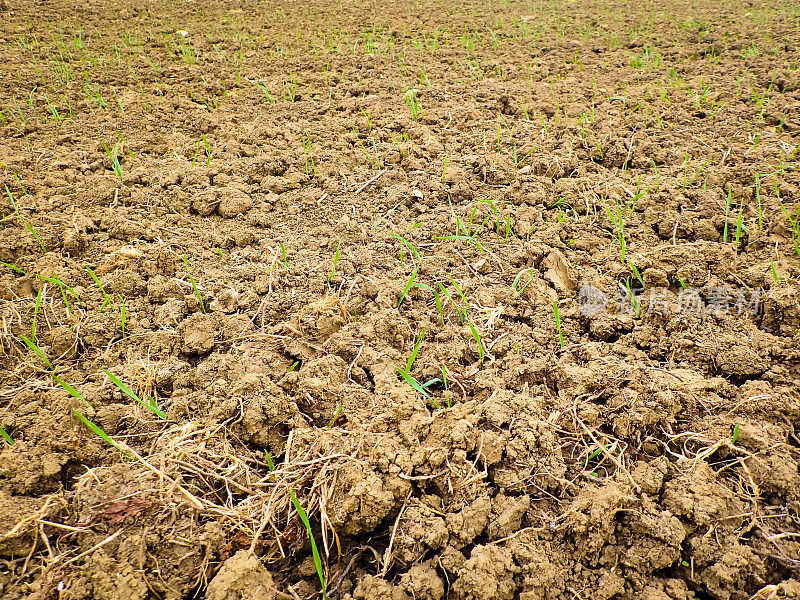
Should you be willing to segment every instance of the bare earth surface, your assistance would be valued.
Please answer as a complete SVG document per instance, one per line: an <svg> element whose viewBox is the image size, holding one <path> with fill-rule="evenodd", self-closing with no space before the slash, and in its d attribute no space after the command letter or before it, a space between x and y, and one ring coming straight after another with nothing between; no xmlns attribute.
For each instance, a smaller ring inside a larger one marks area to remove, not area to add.
<svg viewBox="0 0 800 600"><path fill-rule="evenodd" d="M800 597L800 63L800 9L791 1L644 1L440 2L7 1L0 15L0 396L0 566L0 597L7 599L307 599L326 596L351 600L758 599ZM303 507L320 557L318 574L310 537L296 506Z"/></svg>

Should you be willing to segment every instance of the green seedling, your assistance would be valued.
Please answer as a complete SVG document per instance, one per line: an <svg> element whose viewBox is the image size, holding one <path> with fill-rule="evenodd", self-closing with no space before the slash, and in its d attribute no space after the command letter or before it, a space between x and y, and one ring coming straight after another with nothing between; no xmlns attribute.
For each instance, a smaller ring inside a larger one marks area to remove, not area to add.
<svg viewBox="0 0 800 600"><path fill-rule="evenodd" d="M126 317L126 304L124 298L120 296L120 312L121 334L121 338L125 339ZM202 300L201 305L202 307Z"/></svg>
<svg viewBox="0 0 800 600"><path fill-rule="evenodd" d="M419 267L416 267L411 274L408 281L401 294L398 303L398 308L399 308L407 294L413 285L416 278L417 272Z"/></svg>
<svg viewBox="0 0 800 600"><path fill-rule="evenodd" d="M22 216L10 190L6 184L5 187L6 194L12 204L12 206L16 215L32 235L37 242L44 253L48 252L41 239L30 223ZM3 263L3 264L21 272L14 267L10 267L7 263Z"/></svg>
<svg viewBox="0 0 800 600"><path fill-rule="evenodd" d="M53 121L59 126L63 123L64 119L60 114L55 106L49 100L45 94L45 100L52 116Z"/></svg>
<svg viewBox="0 0 800 600"><path fill-rule="evenodd" d="M154 414L162 419L166 419L166 414L157 407L153 398L150 398L150 402L145 402L119 379L112 373L106 369L102 369L103 371L120 390L129 397L134 400L142 406L146 408Z"/></svg>
<svg viewBox="0 0 800 600"><path fill-rule="evenodd" d="M190 166L190 170L193 170L200 152L200 141L199 141L197 142L196 143L196 149L191 162Z"/></svg>
<svg viewBox="0 0 800 600"><path fill-rule="evenodd" d="M731 437L731 445L735 445L740 433L740 425L736 424L733 430Z"/></svg>
<svg viewBox="0 0 800 600"><path fill-rule="evenodd" d="M728 217L730 209L732 197L732 190L729 188L727 196L724 218L723 243L727 243L728 231Z"/></svg>
<svg viewBox="0 0 800 600"><path fill-rule="evenodd" d="M287 257L286 249L284 244L285 243L281 242L279 244L281 252L281 256L284 266L288 268L289 267L289 263Z"/></svg>
<svg viewBox="0 0 800 600"><path fill-rule="evenodd" d="M407 133L400 134L399 139L389 130L389 134L394 143L397 147L403 159L406 157L406 152L402 144L402 141L407 141L408 137Z"/></svg>
<svg viewBox="0 0 800 600"><path fill-rule="evenodd" d="M756 175L755 188L755 192L757 203L757 221L759 230L763 229L762 228L763 214L763 210L760 190L761 184L760 186L761 177L766 175Z"/></svg>
<svg viewBox="0 0 800 600"><path fill-rule="evenodd" d="M359 107L360 112L363 114L367 122L368 134L372 132L372 125L370 116L368 111L366 111L363 107Z"/></svg>
<svg viewBox="0 0 800 600"><path fill-rule="evenodd" d="M447 273L448 278L460 296L465 306L463 309L465 316L469 310L469 304L464 293L452 277Z"/></svg>
<svg viewBox="0 0 800 600"><path fill-rule="evenodd" d="M314 157L312 153L312 148L311 141L308 137L303 141L303 145L306 156L305 163L305 168L306 176L310 179L317 176L317 172Z"/></svg>
<svg viewBox="0 0 800 600"><path fill-rule="evenodd" d="M445 236L435 237L439 240L452 241L464 241L474 245L479 252L483 252L483 247L474 235L469 235L465 236L461 235L454 235L450 236Z"/></svg>
<svg viewBox="0 0 800 600"><path fill-rule="evenodd" d="M380 218L376 222L371 228L370 231L372 232L404 202L409 196L405 196L401 201L396 204L391 208Z"/></svg>
<svg viewBox="0 0 800 600"><path fill-rule="evenodd" d="M590 462L602 453L604 448L609 451L615 444L610 443L609 444L605 444L602 448L598 448L588 455L586 459L585 458L584 468L587 468Z"/></svg>
<svg viewBox="0 0 800 600"><path fill-rule="evenodd" d="M778 193L777 183L774 183L777 198L778 196L778 201L786 217L790 227L793 245L797 256L800 257L800 204L798 204L795 215L791 214L787 206L782 202Z"/></svg>
<svg viewBox="0 0 800 600"><path fill-rule="evenodd" d="M433 293L438 314L440 315L441 322L444 327L445 321L442 302L439 293L435 290L433 290Z"/></svg>
<svg viewBox="0 0 800 600"><path fill-rule="evenodd" d="M637 268L633 263L629 261L628 265L635 277L638 281L642 287L645 287L645 283L642 277Z"/></svg>
<svg viewBox="0 0 800 600"><path fill-rule="evenodd" d="M774 259L771 259L771 271L773 279L776 283L779 282L779 277L775 266Z"/></svg>
<svg viewBox="0 0 800 600"><path fill-rule="evenodd" d="M470 329L472 335L477 344L478 348L479 360L479 365L480 367L483 363L485 355L485 351L483 346L482 339L480 334L474 325L471 321L467 320L467 323Z"/></svg>
<svg viewBox="0 0 800 600"><path fill-rule="evenodd" d="M338 243L335 251L334 256L332 268L329 274L327 280L328 285L335 274L339 262L340 256L340 243Z"/></svg>
<svg viewBox="0 0 800 600"><path fill-rule="evenodd" d="M409 242L406 238L397 234L389 234L393 237L399 240L402 244L400 251L400 259L401 265L403 262L403 246L408 249L409 253L413 260L415 256L417 260L421 260L421 255L415 246ZM423 223L417 223L410 229L406 233L412 229L421 225Z"/></svg>
<svg viewBox="0 0 800 600"><path fill-rule="evenodd" d="M628 295L634 308L634 311L637 316L641 316L642 311L641 306L631 286L631 279L627 278L625 283L625 287Z"/></svg>
<svg viewBox="0 0 800 600"><path fill-rule="evenodd" d="M36 334L38 313L41 305L41 302L46 292L46 284L39 291L36 298L33 317L31 327L31 341L36 342Z"/></svg>
<svg viewBox="0 0 800 600"><path fill-rule="evenodd" d="M0 435L8 444L12 446L14 445L14 441L10 435L8 434L4 428L0 427Z"/></svg>
<svg viewBox="0 0 800 600"><path fill-rule="evenodd" d="M118 450L129 460L134 460L130 454L107 435L101 428L85 417L83 413L76 408L72 408L73 414L88 428L107 443ZM91 406L80 393L71 386L54 374L52 374L52 379L73 397L83 403L87 406Z"/></svg>
<svg viewBox="0 0 800 600"><path fill-rule="evenodd" d="M50 371L54 370L53 364L51 362L44 353L38 346L35 341L28 338L24 336L20 336L22 340L26 345L30 349L41 359Z"/></svg>
<svg viewBox="0 0 800 600"><path fill-rule="evenodd" d="M327 600L327 590L324 571L322 564L321 558L311 526L307 514L298 500L292 489L287 485L287 490L293 505L309 537L312 549L312 555L314 564L320 581L323 600ZM276 469L273 461L268 451L265 450L265 457L270 472L274 474Z"/></svg>
<svg viewBox="0 0 800 600"><path fill-rule="evenodd" d="M534 277L532 273L532 269L527 268L520 271L515 278L511 286L518 294L522 294L522 293L532 281L533 281ZM521 286L520 283L524 274L528 273L528 278L526 282Z"/></svg>
<svg viewBox="0 0 800 600"><path fill-rule="evenodd" d="M413 377L410 373L415 361L425 334L425 330L423 329L417 339L411 354L404 368L394 367L405 381L416 391L422 395L427 399L429 399L436 409L440 409L440 406L433 400L428 392L423 385L419 383L417 379Z"/></svg>
<svg viewBox="0 0 800 600"><path fill-rule="evenodd" d="M438 284L440 291L444 296L448 298L455 308L457 313L460 321L463 325L466 317L466 309L462 309L449 293L441 282L438 282Z"/></svg>
<svg viewBox="0 0 800 600"><path fill-rule="evenodd" d="M197 56L194 49L191 45L181 43L177 45L177 53L182 59L186 64L193 64L197 62Z"/></svg>
<svg viewBox="0 0 800 600"><path fill-rule="evenodd" d="M253 85L258 89L263 92L267 99L268 103L276 103L275 99L270 93L266 83L262 82L253 82Z"/></svg>
<svg viewBox="0 0 800 600"><path fill-rule="evenodd" d="M412 88L407 88L405 94L405 100L411 111L413 121L418 121L421 111L420 104L416 94L416 91Z"/></svg>
<svg viewBox="0 0 800 600"><path fill-rule="evenodd" d="M104 141L102 144L104 149L110 160L114 171L117 177L121 179L123 178L123 174L121 166L119 159L119 149L120 143L115 144L113 151Z"/></svg>
<svg viewBox="0 0 800 600"><path fill-rule="evenodd" d="M69 301L67 295L67 291L73 296L80 307L86 307L78 295L73 288L61 281L57 278L45 276L40 274L36 274L36 277L44 281L58 286L61 293L63 302L64 302L67 315L71 317L71 310Z"/></svg>
<svg viewBox="0 0 800 600"><path fill-rule="evenodd" d="M595 141L594 143L597 150L601 163L604 159L604 151L602 146L599 141Z"/></svg>
<svg viewBox="0 0 800 600"><path fill-rule="evenodd" d="M103 286L98 278L91 268L87 267L87 271L100 290L103 296L103 301L99 309L99 313L102 313L106 306L113 303L111 296L105 291Z"/></svg>
<svg viewBox="0 0 800 600"><path fill-rule="evenodd" d="M620 259L623 264L626 262L626 242L624 230L625 222L625 217L623 213L623 207L618 201L613 212L609 207L605 207L608 215L615 227L615 232L620 248Z"/></svg>
<svg viewBox="0 0 800 600"><path fill-rule="evenodd" d="M553 301L553 308L559 339L561 349L564 348L565 344L562 331L561 320L557 301Z"/></svg>
<svg viewBox="0 0 800 600"><path fill-rule="evenodd" d="M282 97L284 101L293 102L297 101L297 84L294 76L290 74L290 80L287 82L285 81L283 86Z"/></svg>
<svg viewBox="0 0 800 600"><path fill-rule="evenodd" d="M77 409L73 408L72 411L75 416L94 433L125 456L128 460L134 460L134 458L113 440L98 426L87 418Z"/></svg>
<svg viewBox="0 0 800 600"><path fill-rule="evenodd" d="M185 254L184 258L184 262L185 268L195 295L199 303L202 313L206 314L206 310L201 294L191 273L189 269L188 260L187 256Z"/></svg>
<svg viewBox="0 0 800 600"><path fill-rule="evenodd" d="M738 253L740 249L740 239L741 233L743 229L747 232L747 228L743 226L742 217L743 219L743 205L741 203L737 218L737 222L734 242Z"/></svg>
<svg viewBox="0 0 800 600"><path fill-rule="evenodd" d="M342 412L344 407L343 405L340 405L336 410L333 416L329 422L327 426L332 427L335 423L339 416Z"/></svg>
<svg viewBox="0 0 800 600"><path fill-rule="evenodd" d="M0 264L1 264L7 268L22 275L25 275L25 272L21 269L12 264L0 260Z"/></svg>

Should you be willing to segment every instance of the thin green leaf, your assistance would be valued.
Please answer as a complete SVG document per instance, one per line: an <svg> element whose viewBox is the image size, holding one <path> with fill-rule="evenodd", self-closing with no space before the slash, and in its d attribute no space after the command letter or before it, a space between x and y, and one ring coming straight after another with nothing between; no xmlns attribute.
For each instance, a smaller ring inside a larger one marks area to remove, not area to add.
<svg viewBox="0 0 800 600"><path fill-rule="evenodd" d="M24 343L39 356L46 365L47 365L48 369L53 370L54 368L52 364L45 354L40 350L37 344L28 338L24 336L20 336Z"/></svg>
<svg viewBox="0 0 800 600"><path fill-rule="evenodd" d="M406 372L410 372L416 359L417 355L425 334L425 330L422 329L415 343L414 347L410 356L409 357L405 370Z"/></svg>
<svg viewBox="0 0 800 600"><path fill-rule="evenodd" d="M412 273L404 289L401 294L398 304L398 309L408 292L411 288L414 283L417 274L418 266Z"/></svg>
<svg viewBox="0 0 800 600"><path fill-rule="evenodd" d="M112 373L105 369L101 369L121 391L134 400L161 418L166 420L166 414L153 405L142 400L119 379Z"/></svg>
<svg viewBox="0 0 800 600"><path fill-rule="evenodd" d="M321 585L323 600L327 600L327 593L324 572L321 559L309 520L307 514L291 488L287 486L287 490L294 507L309 536L312 548L312 554L313 560ZM265 456L270 473L275 471L275 465L269 453L265 450Z"/></svg>
<svg viewBox="0 0 800 600"><path fill-rule="evenodd" d="M4 428L0 427L0 436L1 436L5 439L8 444L13 446L14 445L14 441L11 437L5 430Z"/></svg>
<svg viewBox="0 0 800 600"><path fill-rule="evenodd" d="M121 452L124 456L130 460L133 460L133 457L109 437L103 430L88 419L79 411L73 407L72 411L84 425L85 425L94 433L106 442Z"/></svg>

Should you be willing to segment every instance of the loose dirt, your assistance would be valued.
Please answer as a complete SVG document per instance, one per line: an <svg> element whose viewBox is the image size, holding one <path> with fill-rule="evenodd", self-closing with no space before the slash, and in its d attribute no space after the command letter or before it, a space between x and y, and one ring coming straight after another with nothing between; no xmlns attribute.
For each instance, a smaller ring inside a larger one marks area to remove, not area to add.
<svg viewBox="0 0 800 600"><path fill-rule="evenodd" d="M0 14L0 186L0 316L0 427L0 597L14 599L320 598L323 581L328 597L352 600L757 599L800 597L800 153L800 16L796 3L651 1L432 2L6 1Z"/></svg>

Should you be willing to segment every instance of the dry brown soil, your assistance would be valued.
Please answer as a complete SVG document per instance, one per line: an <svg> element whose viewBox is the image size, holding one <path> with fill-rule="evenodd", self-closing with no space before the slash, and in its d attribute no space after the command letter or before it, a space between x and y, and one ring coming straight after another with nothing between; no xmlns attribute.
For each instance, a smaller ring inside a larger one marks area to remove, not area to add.
<svg viewBox="0 0 800 600"><path fill-rule="evenodd" d="M0 425L13 443L0 440L0 597L40 599L321 598L311 541L290 495L307 512L329 597L358 600L719 599L800 598L800 252L798 248L800 113L800 10L793 0L718 1L362 2L6 0L0 13L0 316ZM106 371L147 404L137 403Z"/></svg>

